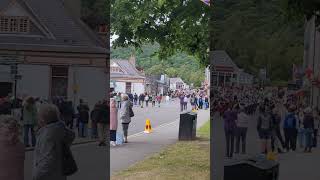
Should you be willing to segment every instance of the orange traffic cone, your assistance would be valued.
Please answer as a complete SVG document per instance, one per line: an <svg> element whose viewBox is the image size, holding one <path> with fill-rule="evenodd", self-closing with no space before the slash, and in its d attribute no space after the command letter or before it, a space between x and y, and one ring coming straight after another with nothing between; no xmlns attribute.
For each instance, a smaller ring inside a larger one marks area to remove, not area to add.
<svg viewBox="0 0 320 180"><path fill-rule="evenodd" d="M152 129L151 124L149 119L146 119L145 128L144 133L151 133L152 131Z"/></svg>

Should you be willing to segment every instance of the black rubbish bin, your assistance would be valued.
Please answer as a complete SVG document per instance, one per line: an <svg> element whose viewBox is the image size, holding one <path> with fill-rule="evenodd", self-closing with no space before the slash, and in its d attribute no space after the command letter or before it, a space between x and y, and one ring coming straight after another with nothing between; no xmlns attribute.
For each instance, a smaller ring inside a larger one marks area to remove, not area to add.
<svg viewBox="0 0 320 180"><path fill-rule="evenodd" d="M265 157L261 157L258 156L254 157L240 160L236 160L226 163L224 167L224 180L233 180L237 179L252 180L278 180L279 174L279 163L275 161L269 160L268 161Z"/></svg>
<svg viewBox="0 0 320 180"><path fill-rule="evenodd" d="M180 114L179 132L179 140L193 140L196 138L197 120L197 113L191 112L186 112L188 113L184 113Z"/></svg>

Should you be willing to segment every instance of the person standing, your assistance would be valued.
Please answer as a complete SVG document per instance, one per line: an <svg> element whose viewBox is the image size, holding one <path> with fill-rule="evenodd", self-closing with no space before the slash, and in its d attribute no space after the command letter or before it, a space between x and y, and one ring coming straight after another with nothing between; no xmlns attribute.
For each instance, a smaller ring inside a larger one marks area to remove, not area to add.
<svg viewBox="0 0 320 180"><path fill-rule="evenodd" d="M243 105L240 105L240 110L237 117L236 124L236 154L239 154L240 152L240 141L241 139L242 147L242 154L245 154L246 152L246 138L249 121L249 116L245 113L245 109Z"/></svg>
<svg viewBox="0 0 320 180"><path fill-rule="evenodd" d="M207 95L205 97L205 109L206 111L209 107L209 99Z"/></svg>
<svg viewBox="0 0 320 180"><path fill-rule="evenodd" d="M183 108L186 112L187 109L187 105L189 101L189 99L187 95L184 96Z"/></svg>
<svg viewBox="0 0 320 180"><path fill-rule="evenodd" d="M132 111L132 105L130 101L129 102L128 97L129 96L125 95L123 97L123 108L121 109L120 116L121 121L123 129L124 137L124 142L127 143L128 141L128 131L129 125L131 121L131 115L130 111Z"/></svg>
<svg viewBox="0 0 320 180"><path fill-rule="evenodd" d="M100 100L94 107L90 114L91 121L92 137L94 139L98 138L98 122L102 117L102 107L103 109L102 104ZM100 147L101 143L101 141L99 145Z"/></svg>
<svg viewBox="0 0 320 180"><path fill-rule="evenodd" d="M116 97L117 104L117 108L121 108L121 93L119 92Z"/></svg>
<svg viewBox="0 0 320 180"><path fill-rule="evenodd" d="M150 99L148 94L146 94L145 97L146 107L148 107L149 99Z"/></svg>
<svg viewBox="0 0 320 180"><path fill-rule="evenodd" d="M295 106L291 105L289 108L289 112L286 116L285 118L283 127L285 136L285 146L287 150L287 151L291 150L295 151L296 149L297 130L297 118L294 111L295 111Z"/></svg>
<svg viewBox="0 0 320 180"><path fill-rule="evenodd" d="M36 143L35 130L36 129L34 129L37 123L37 109L35 103L35 101L33 97L29 96L28 98L27 96L23 104L23 109L22 114L24 129L24 143L26 147L29 147L29 134L30 132L31 136L32 147L34 147Z"/></svg>
<svg viewBox="0 0 320 180"><path fill-rule="evenodd" d="M98 107L101 115L99 117L97 121L98 134L99 138L99 146L106 146L106 143L107 133L110 115L108 109L109 109L108 104L107 102L102 103L104 104L99 104Z"/></svg>
<svg viewBox="0 0 320 180"><path fill-rule="evenodd" d="M79 137L83 137L83 138L87 136L87 130L89 119L89 108L87 104L81 99L80 98L80 103L77 108L79 116L78 119L79 117Z"/></svg>
<svg viewBox="0 0 320 180"><path fill-rule="evenodd" d="M298 130L297 138L299 146L301 149L304 148L305 144L304 146L305 138L305 133L303 125L304 115L303 109L301 108L299 108L298 113L298 127L297 132Z"/></svg>
<svg viewBox="0 0 320 180"><path fill-rule="evenodd" d="M184 109L183 105L184 107L184 97L185 97L182 93L179 97L180 103L180 109L182 113Z"/></svg>
<svg viewBox="0 0 320 180"><path fill-rule="evenodd" d="M313 148L312 140L312 136L314 132L314 118L312 112L312 108L309 107L305 109L305 115L303 120L303 124L305 131L305 147L304 152L311 152L312 146Z"/></svg>
<svg viewBox="0 0 320 180"><path fill-rule="evenodd" d="M118 122L118 110L117 108L115 99L111 98L110 101L110 140L111 142L109 143L113 146L116 146L116 137Z"/></svg>
<svg viewBox="0 0 320 180"><path fill-rule="evenodd" d="M261 150L262 154L266 154L270 151L271 147L271 137L272 123L272 119L270 109L268 106L264 105L263 104L260 108L260 114L258 118L257 128L260 140L261 140Z"/></svg>
<svg viewBox="0 0 320 180"><path fill-rule="evenodd" d="M314 111L314 117L313 115L314 119L314 127L313 142L313 147L317 147L317 143L318 131L320 124L320 116L318 108L317 107Z"/></svg>
<svg viewBox="0 0 320 180"><path fill-rule="evenodd" d="M7 115L0 115L0 163L0 180L24 180L24 168L25 152L25 148L23 144L19 139L20 135L20 127L19 123L16 119L11 116Z"/></svg>
<svg viewBox="0 0 320 180"><path fill-rule="evenodd" d="M36 144L34 152L33 173L33 180L66 180L68 175L65 175L64 170L65 169L64 165L69 164L70 166L70 163L64 161L64 156L66 152L70 152L70 146L75 139L75 135L73 131L67 128L61 119L59 118L60 116L58 108L52 104L45 104L40 107L39 111L39 115L38 124L41 125L37 135L38 139ZM73 158L71 153L71 158Z"/></svg>
<svg viewBox="0 0 320 180"><path fill-rule="evenodd" d="M281 133L280 128L281 121L281 117L280 110L276 108L273 109L272 118L272 146L274 151L277 150L278 150L279 153L283 153L282 148L286 147L285 146ZM281 148L280 146L281 143Z"/></svg>
<svg viewBox="0 0 320 180"><path fill-rule="evenodd" d="M139 99L139 103L140 101L141 108L143 108L145 99L145 95L143 93L141 95L140 93Z"/></svg>
<svg viewBox="0 0 320 180"><path fill-rule="evenodd" d="M225 112L223 116L224 122L224 126L226 141L226 157L231 158L232 158L234 150L234 142L235 132L236 126L237 114L233 111L232 106L230 103L226 112Z"/></svg>
<svg viewBox="0 0 320 180"><path fill-rule="evenodd" d="M138 96L135 92L134 97L134 105L137 105L138 100Z"/></svg>
<svg viewBox="0 0 320 180"><path fill-rule="evenodd" d="M202 96L199 96L199 108L202 109L203 109L203 100Z"/></svg>

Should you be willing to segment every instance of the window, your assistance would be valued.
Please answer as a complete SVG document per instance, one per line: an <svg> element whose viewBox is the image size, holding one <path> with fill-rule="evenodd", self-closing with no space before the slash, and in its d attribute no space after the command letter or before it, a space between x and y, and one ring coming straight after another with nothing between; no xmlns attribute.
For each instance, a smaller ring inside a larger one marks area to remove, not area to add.
<svg viewBox="0 0 320 180"><path fill-rule="evenodd" d="M28 33L30 29L30 22L28 18L29 17L17 16L0 16L0 33Z"/></svg>
<svg viewBox="0 0 320 180"><path fill-rule="evenodd" d="M116 73L120 73L121 71L119 67L111 67L111 72Z"/></svg>
<svg viewBox="0 0 320 180"><path fill-rule="evenodd" d="M126 93L131 93L131 87L132 83L130 82L126 82Z"/></svg>
<svg viewBox="0 0 320 180"><path fill-rule="evenodd" d="M53 66L51 70L51 75L52 79L51 84L51 96L54 97L67 97L68 87L68 67L62 66Z"/></svg>

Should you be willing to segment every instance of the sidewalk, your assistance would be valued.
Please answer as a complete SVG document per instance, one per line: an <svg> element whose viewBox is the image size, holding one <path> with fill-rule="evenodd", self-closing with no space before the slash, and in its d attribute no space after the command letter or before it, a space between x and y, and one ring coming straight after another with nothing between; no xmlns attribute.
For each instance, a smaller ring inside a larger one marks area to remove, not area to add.
<svg viewBox="0 0 320 180"><path fill-rule="evenodd" d="M151 155L160 151L167 146L174 143L178 141L179 119L172 121L169 123L154 128L152 133L148 134L138 133L128 137L129 142L130 143L115 147L111 147L110 152L110 166L111 175L117 172L125 169L137 162L142 160ZM210 110L198 110L197 126L199 129L202 125L209 120L210 114Z"/></svg>

